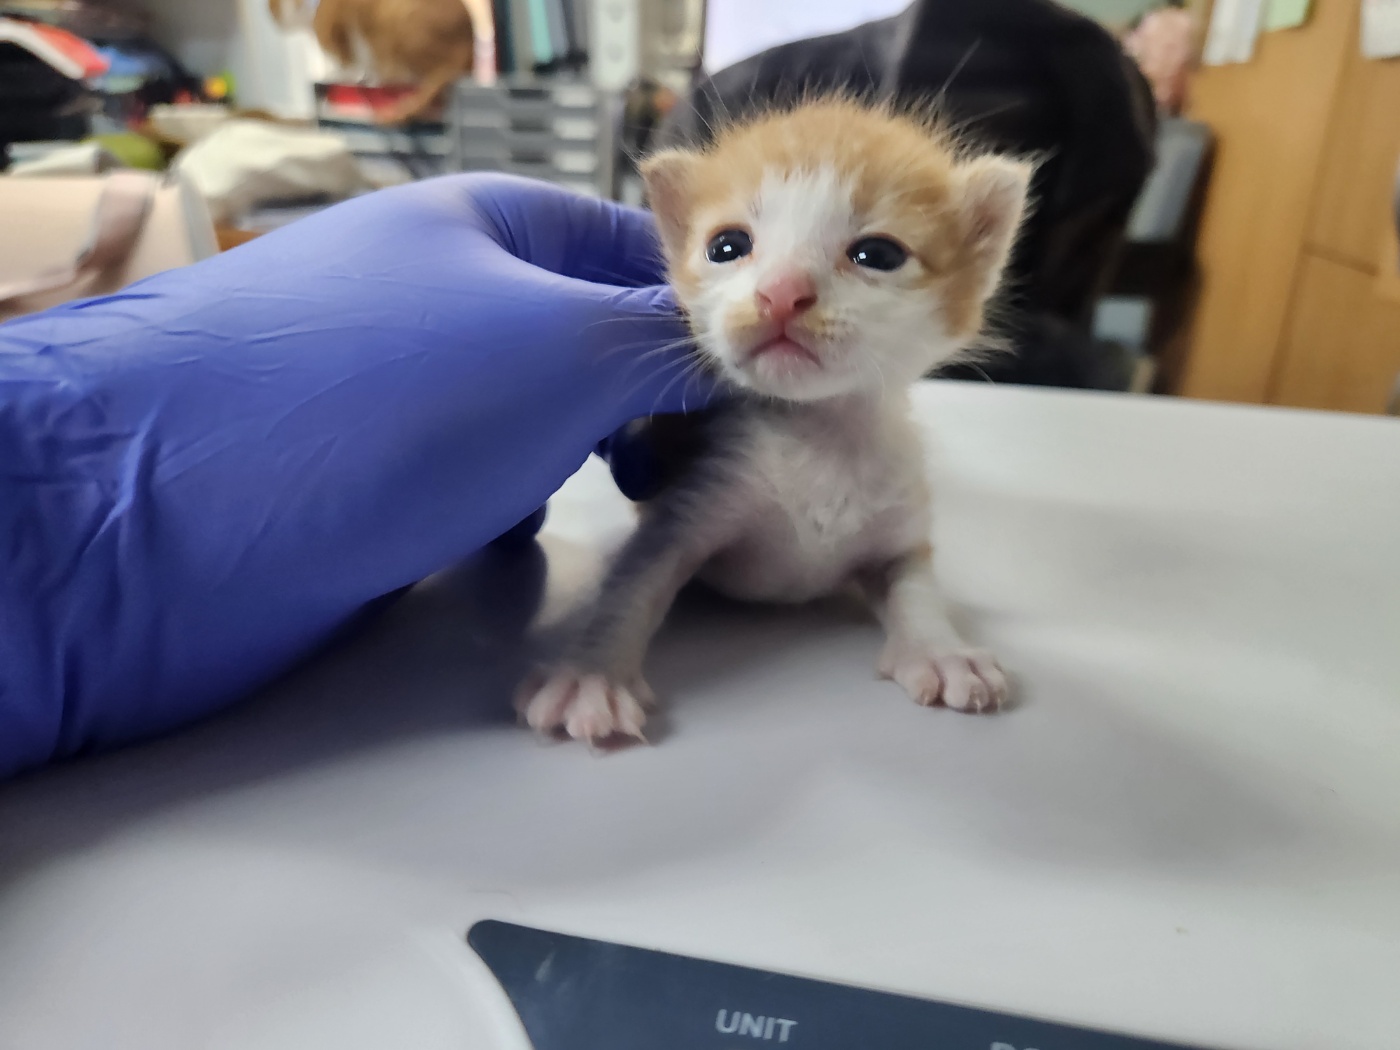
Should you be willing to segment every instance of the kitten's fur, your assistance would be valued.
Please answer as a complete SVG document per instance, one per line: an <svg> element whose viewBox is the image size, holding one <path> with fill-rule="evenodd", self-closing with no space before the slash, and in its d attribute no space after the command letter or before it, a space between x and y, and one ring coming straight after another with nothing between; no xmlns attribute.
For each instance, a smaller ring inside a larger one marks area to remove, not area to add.
<svg viewBox="0 0 1400 1050"><path fill-rule="evenodd" d="M319 0L311 23L320 46L342 66L372 72L385 83L416 83L416 89L375 119L382 124L398 124L422 114L452 82L471 73L474 56L473 20L463 0ZM269 0L269 7L276 21L286 26L304 17L304 0Z"/></svg>
<svg viewBox="0 0 1400 1050"><path fill-rule="evenodd" d="M1007 157L963 155L930 121L835 98L812 102L724 130L705 152L671 151L654 156L642 167L675 289L687 311L702 354L738 393L710 422L712 443L683 478L645 506L640 527L622 550L560 666L522 687L518 707L531 727L591 741L620 734L639 737L652 696L641 675L646 646L679 590L692 577L742 600L805 601L855 582L867 596L886 627L887 643L877 666L920 703L973 711L996 710L1006 699L1006 680L993 657L966 644L950 622L931 565L929 501L919 435L909 417L908 388L934 366L969 346L982 328L984 306L1000 280L1022 214L1031 168ZM848 256L856 242L879 234L907 248L908 260L890 272L860 267ZM710 262L706 248L717 230L747 231L753 251L737 261Z"/></svg>

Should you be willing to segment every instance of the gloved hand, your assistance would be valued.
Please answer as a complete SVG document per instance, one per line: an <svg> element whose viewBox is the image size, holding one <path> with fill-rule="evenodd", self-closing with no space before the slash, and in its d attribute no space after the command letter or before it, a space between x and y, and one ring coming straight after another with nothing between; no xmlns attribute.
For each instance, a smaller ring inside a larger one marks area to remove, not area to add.
<svg viewBox="0 0 1400 1050"><path fill-rule="evenodd" d="M372 600L442 569L531 517L601 441L636 416L700 405L707 395L661 269L651 222L645 214L507 176L454 176L385 191L339 205L226 254L115 293L0 325L0 776L47 760L159 732L218 708L290 667Z"/></svg>

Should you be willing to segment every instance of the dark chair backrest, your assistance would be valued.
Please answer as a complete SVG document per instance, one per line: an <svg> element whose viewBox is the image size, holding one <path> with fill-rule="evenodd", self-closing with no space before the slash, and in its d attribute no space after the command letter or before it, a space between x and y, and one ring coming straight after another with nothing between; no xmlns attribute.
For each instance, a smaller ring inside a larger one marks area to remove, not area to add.
<svg viewBox="0 0 1400 1050"><path fill-rule="evenodd" d="M1213 137L1208 127L1202 123L1182 118L1169 118L1161 121L1158 129L1155 166L1140 195L1129 218L1126 235L1130 241L1145 243L1164 243L1177 241L1189 224L1191 208L1197 196L1213 144Z"/></svg>

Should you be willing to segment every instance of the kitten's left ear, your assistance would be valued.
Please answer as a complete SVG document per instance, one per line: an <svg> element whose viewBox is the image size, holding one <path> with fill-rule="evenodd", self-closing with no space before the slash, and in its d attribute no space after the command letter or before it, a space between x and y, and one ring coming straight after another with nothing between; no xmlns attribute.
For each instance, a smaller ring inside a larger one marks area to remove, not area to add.
<svg viewBox="0 0 1400 1050"><path fill-rule="evenodd" d="M973 263L985 269L988 283L987 295L993 290L1007 261L1024 212L1033 168L1029 163L1002 156L988 155L971 160L961 166L964 183L963 208L965 219L966 245Z"/></svg>

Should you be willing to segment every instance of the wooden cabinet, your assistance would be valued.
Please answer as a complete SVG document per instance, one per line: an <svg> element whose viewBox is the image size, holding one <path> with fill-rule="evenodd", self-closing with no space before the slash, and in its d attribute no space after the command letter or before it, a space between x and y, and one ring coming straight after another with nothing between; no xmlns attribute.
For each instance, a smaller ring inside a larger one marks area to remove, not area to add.
<svg viewBox="0 0 1400 1050"><path fill-rule="evenodd" d="M1400 304L1387 296L1388 281L1400 281L1392 231L1391 192L1400 156L1400 60L1364 60L1359 49L1360 0L1314 0L1312 17L1305 27L1264 35L1253 63L1202 69L1195 89L1191 114L1211 125L1219 138L1217 156L1208 191L1198 246L1202 285L1188 330L1185 356L1172 378L1175 391L1189 396L1371 412L1384 411L1400 368Z"/></svg>

